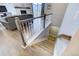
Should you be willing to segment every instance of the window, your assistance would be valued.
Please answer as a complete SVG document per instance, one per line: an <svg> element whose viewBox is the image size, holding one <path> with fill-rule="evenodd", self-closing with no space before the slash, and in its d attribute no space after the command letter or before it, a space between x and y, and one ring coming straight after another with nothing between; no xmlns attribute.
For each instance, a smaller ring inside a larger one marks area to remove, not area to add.
<svg viewBox="0 0 79 59"><path fill-rule="evenodd" d="M33 13L34 17L42 16L41 15L42 7L42 3L38 4L39 3L35 3L31 4L33 5Z"/></svg>

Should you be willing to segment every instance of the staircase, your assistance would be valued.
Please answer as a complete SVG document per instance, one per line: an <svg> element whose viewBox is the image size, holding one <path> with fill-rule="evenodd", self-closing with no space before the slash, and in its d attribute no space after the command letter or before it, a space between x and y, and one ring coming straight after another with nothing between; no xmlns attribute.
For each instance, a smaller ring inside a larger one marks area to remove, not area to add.
<svg viewBox="0 0 79 59"><path fill-rule="evenodd" d="M48 31L51 24L51 16L52 14L47 14L47 15L40 16L35 18L27 19L27 20L20 20L16 17L15 19L16 19L15 21L17 26L18 31L19 31L23 42L23 46L27 47L28 46L32 45L32 42L34 42L35 40L39 41L39 42L44 40L46 40L44 39L42 40L42 38L46 38L48 36ZM30 22L28 23L29 20L32 20L33 21L33 23ZM27 23L29 24L27 25ZM25 25L24 24L25 24ZM41 40L40 40L41 39Z"/></svg>

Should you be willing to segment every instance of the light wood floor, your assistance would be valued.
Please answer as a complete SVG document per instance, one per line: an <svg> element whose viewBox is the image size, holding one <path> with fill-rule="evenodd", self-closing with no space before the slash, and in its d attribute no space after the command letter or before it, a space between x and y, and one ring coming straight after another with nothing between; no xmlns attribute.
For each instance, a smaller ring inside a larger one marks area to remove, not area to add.
<svg viewBox="0 0 79 59"><path fill-rule="evenodd" d="M5 28L0 28L0 55L1 55L5 56L3 55L8 56L6 55L11 56L17 56L15 55L20 56L49 56L53 55L54 44L56 42L52 40L46 40L38 43L26 48L27 49L23 49L21 46L22 42L21 41L20 36L18 32L19 31L10 31L3 29Z"/></svg>

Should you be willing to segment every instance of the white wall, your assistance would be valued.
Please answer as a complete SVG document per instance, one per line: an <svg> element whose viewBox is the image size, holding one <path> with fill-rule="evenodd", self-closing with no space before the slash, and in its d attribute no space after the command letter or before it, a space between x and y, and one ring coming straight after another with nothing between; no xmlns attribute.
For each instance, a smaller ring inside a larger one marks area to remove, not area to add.
<svg viewBox="0 0 79 59"><path fill-rule="evenodd" d="M0 5L2 5L6 6L7 10L7 11L12 13L12 15L16 15L19 14L17 15L21 14L20 11L20 9L15 9L14 6L15 8L15 3L0 3ZM22 7L31 7L31 9L27 9L27 13L29 14L32 13L32 7L31 3L25 3L25 6ZM21 7L21 3L16 3L19 4ZM21 9L24 10L26 9Z"/></svg>
<svg viewBox="0 0 79 59"><path fill-rule="evenodd" d="M63 20L64 15L68 4L66 3L52 3L52 11L51 11L53 14L52 21L53 25L60 27Z"/></svg>
<svg viewBox="0 0 79 59"><path fill-rule="evenodd" d="M7 11L12 13L13 16L14 14L15 16L16 12L14 8L14 5L10 3L0 3L0 5L2 5L6 6L7 10Z"/></svg>
<svg viewBox="0 0 79 59"><path fill-rule="evenodd" d="M27 14L32 14L32 5L31 3L13 3L14 6L21 7L30 7L31 9L17 9L16 7L15 11L16 9L16 14L20 15L21 14L20 10L26 10L27 12Z"/></svg>
<svg viewBox="0 0 79 59"><path fill-rule="evenodd" d="M48 14L52 13L52 4L50 3L46 3L45 2L44 13Z"/></svg>
<svg viewBox="0 0 79 59"><path fill-rule="evenodd" d="M69 4L65 15L63 21L62 25L60 29L59 34L64 34L72 36L79 27L79 3L71 3L73 4Z"/></svg>
<svg viewBox="0 0 79 59"><path fill-rule="evenodd" d="M61 55L70 56L79 56L79 29L78 29L72 38L70 43L66 49L65 50L63 54Z"/></svg>

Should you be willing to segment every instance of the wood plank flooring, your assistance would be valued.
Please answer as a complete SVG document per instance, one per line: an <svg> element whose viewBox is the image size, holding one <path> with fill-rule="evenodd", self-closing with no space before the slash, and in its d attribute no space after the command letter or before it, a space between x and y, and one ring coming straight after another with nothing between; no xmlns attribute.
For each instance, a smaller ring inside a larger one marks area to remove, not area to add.
<svg viewBox="0 0 79 59"><path fill-rule="evenodd" d="M38 43L26 48L27 49L23 49L21 46L22 42L21 41L20 36L18 32L19 31L9 31L3 28L1 29L0 30L0 55L5 56L49 56L53 55L54 43L56 42L52 40L46 40Z"/></svg>

